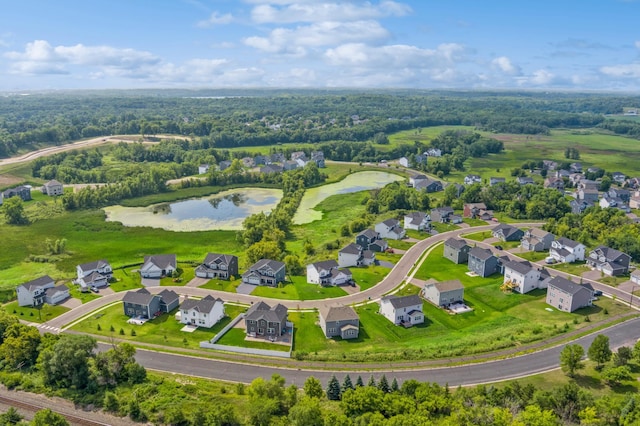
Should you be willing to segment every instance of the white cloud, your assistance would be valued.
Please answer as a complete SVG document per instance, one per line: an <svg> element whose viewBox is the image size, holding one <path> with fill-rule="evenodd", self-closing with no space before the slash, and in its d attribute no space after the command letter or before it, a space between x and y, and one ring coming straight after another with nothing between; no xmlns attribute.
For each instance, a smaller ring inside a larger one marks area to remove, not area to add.
<svg viewBox="0 0 640 426"><path fill-rule="evenodd" d="M635 42L635 47L639 49L640 49L640 40Z"/></svg>
<svg viewBox="0 0 640 426"><path fill-rule="evenodd" d="M376 47L358 43L350 43L341 45L335 48L328 49L325 54L326 59L334 66L357 66L370 68L375 67L381 67L389 69L400 67L430 68L437 67L442 67L448 64L464 60L464 46L453 43L439 45L436 49L423 49L415 46L405 45L388 45Z"/></svg>
<svg viewBox="0 0 640 426"><path fill-rule="evenodd" d="M211 27L217 25L223 25L231 23L233 20L233 16L229 13L224 14L222 15L217 12L213 12L207 20L200 21L197 25L200 27Z"/></svg>
<svg viewBox="0 0 640 426"><path fill-rule="evenodd" d="M315 22L340 20L344 21L365 20L390 16L402 16L411 12L411 8L405 4L392 1L383 1L377 4L373 4L369 2L332 2L278 1L255 1L252 3L261 3L253 8L251 14L253 20L258 23L274 23L281 24L299 22Z"/></svg>
<svg viewBox="0 0 640 426"><path fill-rule="evenodd" d="M316 23L306 26L301 26L294 29L280 28L275 29L266 37L249 37L244 40L244 44L266 52L290 54L296 56L301 56L307 53L305 48L335 45L350 42L376 42L390 37L388 31L375 21L364 21L344 22L329 21Z"/></svg>
<svg viewBox="0 0 640 426"><path fill-rule="evenodd" d="M556 75L548 71L543 69L539 69L526 76L515 78L519 85L526 86L549 86L559 81Z"/></svg>
<svg viewBox="0 0 640 426"><path fill-rule="evenodd" d="M610 77L621 78L640 78L640 63L634 63L632 64L625 64L610 66L605 66L600 68L600 71L604 74Z"/></svg>
<svg viewBox="0 0 640 426"><path fill-rule="evenodd" d="M505 56L501 56L492 60L491 64L494 69L497 69L506 74L511 75L518 75L522 73L519 67L514 65L509 58Z"/></svg>

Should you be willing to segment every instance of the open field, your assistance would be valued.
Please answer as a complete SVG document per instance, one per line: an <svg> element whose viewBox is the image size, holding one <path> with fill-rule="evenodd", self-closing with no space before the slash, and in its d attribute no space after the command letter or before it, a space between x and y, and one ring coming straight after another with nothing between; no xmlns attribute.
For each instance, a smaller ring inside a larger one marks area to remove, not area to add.
<svg viewBox="0 0 640 426"><path fill-rule="evenodd" d="M306 276L289 276L293 283L287 283L280 287L258 286L253 290L252 295L278 299L295 300L314 300L344 296L347 294L341 287L325 287L314 284L308 284L306 281Z"/></svg>

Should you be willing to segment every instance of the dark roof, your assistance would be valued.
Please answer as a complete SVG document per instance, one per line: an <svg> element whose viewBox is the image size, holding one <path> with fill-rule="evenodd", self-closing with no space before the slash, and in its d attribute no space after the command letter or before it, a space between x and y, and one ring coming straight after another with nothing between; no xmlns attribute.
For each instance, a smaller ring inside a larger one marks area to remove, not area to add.
<svg viewBox="0 0 640 426"><path fill-rule="evenodd" d="M285 266L286 265L282 262L278 261L269 259L261 259L249 268L251 270L256 270L260 269L264 267L268 267L273 270L277 271Z"/></svg>
<svg viewBox="0 0 640 426"><path fill-rule="evenodd" d="M507 268L511 269L521 274L526 274L530 272L533 268L533 267L530 262L526 261L522 262L514 261L509 261L505 262L504 266Z"/></svg>
<svg viewBox="0 0 640 426"><path fill-rule="evenodd" d="M189 310L193 309L199 312L208 313L212 311L214 307L217 302L224 303L221 299L217 299L210 295L208 295L202 299L198 300L194 299L185 299L180 306L180 310Z"/></svg>
<svg viewBox="0 0 640 426"><path fill-rule="evenodd" d="M346 246L342 249L340 251L341 253L356 254L360 254L361 250L360 246L357 245L353 243L350 243L350 244Z"/></svg>
<svg viewBox="0 0 640 426"><path fill-rule="evenodd" d="M233 258L237 259L237 257L233 255L213 253L208 253L206 257L205 258L203 263L208 265L209 264L213 263L220 264L229 264L235 259Z"/></svg>
<svg viewBox="0 0 640 426"><path fill-rule="evenodd" d="M438 290L441 293L455 290L464 289L464 287L460 281L456 279L452 280L451 280L439 282L434 284L434 285Z"/></svg>
<svg viewBox="0 0 640 426"><path fill-rule="evenodd" d="M574 295L583 290L587 290L593 292L593 288L588 284L578 284L559 276L556 276L549 281L549 286L553 286L557 288L570 294Z"/></svg>
<svg viewBox="0 0 640 426"><path fill-rule="evenodd" d="M50 283L53 283L54 281L50 276L46 275L43 276L38 278L34 280L21 284L20 286L25 287L27 290L32 291L32 289L38 288Z"/></svg>
<svg viewBox="0 0 640 426"><path fill-rule="evenodd" d="M389 301L394 308L396 309L408 307L416 305L422 305L422 299L417 295L401 296L389 295L391 296L386 296L381 299L381 301Z"/></svg>
<svg viewBox="0 0 640 426"><path fill-rule="evenodd" d="M331 306L329 307L324 307L320 309L320 314L325 320L325 322L343 321L350 320L358 320L359 318L357 313L352 307L348 306Z"/></svg>
<svg viewBox="0 0 640 426"><path fill-rule="evenodd" d="M477 258L484 261L494 256L492 251L488 249L486 249L479 247L474 247L469 250L469 255Z"/></svg>
<svg viewBox="0 0 640 426"><path fill-rule="evenodd" d="M382 222L382 223L387 226L390 227L398 226L399 225L399 221L396 219L388 219Z"/></svg>
<svg viewBox="0 0 640 426"><path fill-rule="evenodd" d="M625 256L630 257L625 253L617 250L606 246L601 245L597 247L593 250L593 251L597 253L601 253L606 259L608 261L614 261L620 257Z"/></svg>
<svg viewBox="0 0 640 426"><path fill-rule="evenodd" d="M445 246L448 246L458 250L462 249L466 246L468 246L467 242L464 240L451 237L444 242Z"/></svg>
<svg viewBox="0 0 640 426"><path fill-rule="evenodd" d="M179 295L175 292L171 290L166 289L157 294L161 297L162 301L166 304L169 304L174 301L179 299Z"/></svg>
<svg viewBox="0 0 640 426"><path fill-rule="evenodd" d="M264 319L270 322L278 322L283 323L286 319L288 310L283 304L278 304L273 307L271 307L264 302L260 301L261 302L256 303L249 308L245 315L245 320L255 320Z"/></svg>
<svg viewBox="0 0 640 426"><path fill-rule="evenodd" d="M323 261L317 262L310 264L317 270L323 269L326 270L330 270L338 267L338 263L334 260L327 260Z"/></svg>
<svg viewBox="0 0 640 426"><path fill-rule="evenodd" d="M375 231L369 228L367 229L366 229L357 234L357 236L364 236L368 238L369 239L375 239L378 237L378 233Z"/></svg>
<svg viewBox="0 0 640 426"><path fill-rule="evenodd" d="M410 218L411 223L414 224L419 224L423 222L426 217L426 213L420 212L412 212L405 215L405 218Z"/></svg>
<svg viewBox="0 0 640 426"><path fill-rule="evenodd" d="M569 247L574 248L581 244L581 243L571 240L565 237L558 237L556 241L562 245L565 246Z"/></svg>
<svg viewBox="0 0 640 426"><path fill-rule="evenodd" d="M177 265L176 256L175 254L164 254L160 255L150 255L144 257L144 263L150 262L157 266L161 269L166 269L167 266L172 266L174 269Z"/></svg>
<svg viewBox="0 0 640 426"><path fill-rule="evenodd" d="M122 300L126 303L130 303L138 305L148 305L153 299L156 295L149 294L149 291L144 288L142 288L135 291L128 291L124 296Z"/></svg>
<svg viewBox="0 0 640 426"><path fill-rule="evenodd" d="M500 224L493 228L492 232L495 233L502 231L502 234L506 237L507 237L519 231L519 229L511 225L507 224Z"/></svg>
<svg viewBox="0 0 640 426"><path fill-rule="evenodd" d="M84 271L98 269L103 267L110 264L107 260L102 259L96 261L78 265L80 269Z"/></svg>

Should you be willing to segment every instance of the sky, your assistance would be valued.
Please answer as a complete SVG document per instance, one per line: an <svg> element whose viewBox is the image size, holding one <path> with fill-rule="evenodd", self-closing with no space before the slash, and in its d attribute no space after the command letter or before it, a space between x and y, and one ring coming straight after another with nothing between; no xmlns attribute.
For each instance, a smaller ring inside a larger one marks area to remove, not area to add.
<svg viewBox="0 0 640 426"><path fill-rule="evenodd" d="M273 0L1 0L0 5L0 91L67 89L164 88L335 88L514 89L640 92L640 0Z"/></svg>

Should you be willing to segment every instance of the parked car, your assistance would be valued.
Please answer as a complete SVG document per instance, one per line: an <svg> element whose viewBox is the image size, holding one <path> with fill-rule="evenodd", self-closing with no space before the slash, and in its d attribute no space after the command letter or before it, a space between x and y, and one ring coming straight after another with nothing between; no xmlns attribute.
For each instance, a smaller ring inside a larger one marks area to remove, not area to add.
<svg viewBox="0 0 640 426"><path fill-rule="evenodd" d="M603 292L599 290L595 290L594 292L594 296L602 296L603 294Z"/></svg>
<svg viewBox="0 0 640 426"><path fill-rule="evenodd" d="M548 264L552 264L556 263L556 259L552 257L549 257L545 258L545 263Z"/></svg>
<svg viewBox="0 0 640 426"><path fill-rule="evenodd" d="M501 245L497 245L494 247L498 250L503 250L503 247Z"/></svg>
<svg viewBox="0 0 640 426"><path fill-rule="evenodd" d="M99 289L97 287L93 286L91 288L90 286L90 290L95 293L99 293Z"/></svg>

